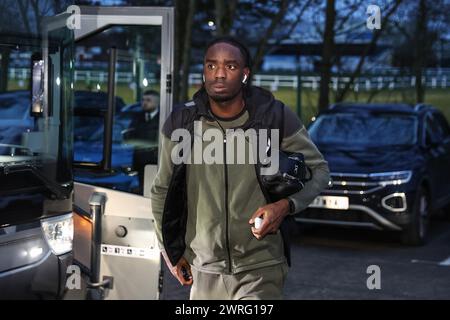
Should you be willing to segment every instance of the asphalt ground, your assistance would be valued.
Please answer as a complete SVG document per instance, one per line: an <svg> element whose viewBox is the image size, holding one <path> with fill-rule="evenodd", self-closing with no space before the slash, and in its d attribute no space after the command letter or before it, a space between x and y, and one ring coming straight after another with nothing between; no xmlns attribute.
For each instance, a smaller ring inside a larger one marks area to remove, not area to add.
<svg viewBox="0 0 450 320"><path fill-rule="evenodd" d="M284 289L285 299L317 300L368 299L450 299L450 219L432 219L429 239L426 245L418 247L410 247L401 244L397 233L326 226L311 226L299 225L297 234L293 237L292 250L292 263ZM176 300L189 299L189 288L181 286L172 276L166 267L164 277L163 299Z"/></svg>

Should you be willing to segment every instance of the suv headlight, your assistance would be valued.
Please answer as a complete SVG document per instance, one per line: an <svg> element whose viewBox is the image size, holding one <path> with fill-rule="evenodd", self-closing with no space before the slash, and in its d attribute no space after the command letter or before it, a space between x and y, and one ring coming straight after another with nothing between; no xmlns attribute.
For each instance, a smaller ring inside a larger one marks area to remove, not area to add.
<svg viewBox="0 0 450 320"><path fill-rule="evenodd" d="M54 217L42 220L41 225L45 235L47 241L50 247L55 255L60 255L68 252L72 250L74 228L73 223L73 218L71 212L70 214Z"/></svg>
<svg viewBox="0 0 450 320"><path fill-rule="evenodd" d="M381 185L383 186L390 185L397 185L409 182L412 176L412 171L410 170L406 170L408 171L385 172L381 173L373 173L369 175L370 179L377 182Z"/></svg>

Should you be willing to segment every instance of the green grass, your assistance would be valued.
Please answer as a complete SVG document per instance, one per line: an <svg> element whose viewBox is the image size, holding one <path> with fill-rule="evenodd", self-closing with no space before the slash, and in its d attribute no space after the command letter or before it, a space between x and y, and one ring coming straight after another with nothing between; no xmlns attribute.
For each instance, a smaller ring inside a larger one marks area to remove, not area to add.
<svg viewBox="0 0 450 320"><path fill-rule="evenodd" d="M383 103L387 102L396 103L406 103L414 105L415 103L415 91L411 89L412 90L402 90L383 91L377 94L372 98L371 102L376 103ZM450 123L450 90L440 89L429 90L425 93L425 102L432 105L441 111ZM305 124L309 124L311 118L317 114L318 91L307 90L303 89L302 92L301 116L302 120ZM290 106L295 113L296 110L296 94L295 90L289 89L282 89L274 93L275 97ZM345 102L359 102L366 103L372 93L363 91L364 92L354 93L353 92L346 97ZM330 104L335 102L334 92L331 92L330 97Z"/></svg>
<svg viewBox="0 0 450 320"><path fill-rule="evenodd" d="M415 92L413 88L408 90L389 90L381 91L372 98L371 102L376 103L382 103L386 102L415 104ZM446 89L430 89L426 91L425 98L425 102L431 104L442 112L450 124L450 90ZM310 89L302 89L301 100L301 118L305 125L308 125L313 117L317 114L318 92ZM296 91L293 89L281 88L277 91L273 92L274 96L278 99L282 101L287 105L295 112L297 107ZM372 92L361 91L357 93L353 92L346 97L345 102L367 102ZM334 103L335 99L334 92L331 90L330 97L330 103ZM190 92L191 96L195 92L195 88L191 88Z"/></svg>
<svg viewBox="0 0 450 320"><path fill-rule="evenodd" d="M405 90L385 90L378 93L373 97L371 102L381 103L386 102L406 103L415 104L415 93L414 89L407 89ZM450 90L446 89L427 89L425 96L425 102L430 104L441 110L450 123ZM317 114L318 91L302 88L301 101L301 119L307 126L310 122L312 117ZM277 91L273 92L276 98L282 101L287 105L295 112L297 107L296 90L288 88L281 88ZM126 104L136 103L136 92L127 85L118 85L116 88L116 95L122 98ZM372 92L361 91L357 93L351 92L346 98L345 102L367 102ZM91 90L94 88L82 82L75 83L75 90ZM8 90L26 89L19 86L17 82L10 80ZM190 98L198 90L199 86L192 86L189 90ZM330 103L334 103L334 92L330 91ZM105 90L107 85L106 83L100 83L101 91ZM154 89L158 91L159 87L152 86L145 89Z"/></svg>

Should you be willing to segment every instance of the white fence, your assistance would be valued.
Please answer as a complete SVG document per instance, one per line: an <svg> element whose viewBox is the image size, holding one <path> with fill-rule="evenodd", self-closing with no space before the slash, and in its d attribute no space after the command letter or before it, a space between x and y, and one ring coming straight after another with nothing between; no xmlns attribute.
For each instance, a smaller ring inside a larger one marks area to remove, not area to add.
<svg viewBox="0 0 450 320"><path fill-rule="evenodd" d="M356 79L351 88L355 91L363 91L387 89L409 88L415 86L416 77L408 76L362 76ZM271 91L275 91L279 88L290 88L295 89L298 85L298 77L290 75L262 75L256 74L253 79L253 84L260 86L270 87ZM446 88L450 87L450 74L446 75L439 75L422 77L422 83L428 88ZM301 76L301 84L303 88L309 88L313 90L318 90L320 83L320 76ZM350 81L350 77L331 77L330 88L335 91L344 88L346 84ZM202 78L202 74L189 74L189 84L201 84Z"/></svg>
<svg viewBox="0 0 450 320"><path fill-rule="evenodd" d="M357 91L379 90L386 89L390 90L414 87L417 79L413 76L389 75L378 75L362 76L357 78L352 86L352 90ZM260 86L269 87L272 91L276 91L280 88L290 88L295 89L298 85L298 77L294 75L270 75L256 74L253 79L253 84ZM443 72L440 70L435 72L431 72L427 71L426 76L422 77L422 82L425 87L434 89L439 88L450 88L450 71ZM75 81L84 81L88 83L107 83L107 73L102 71L81 71L79 70L75 72ZM303 88L307 88L318 91L320 83L320 77L316 75L310 76L301 76L301 84ZM30 75L30 70L26 68L9 69L9 79L24 80L29 79ZM330 88L335 91L344 87L349 81L350 77L331 77ZM131 84L134 80L134 75L129 72L116 72L116 83ZM189 85L199 85L202 81L202 75L198 73L189 74ZM158 82L154 75L150 75L146 80L149 84ZM24 81L21 81L25 87Z"/></svg>
<svg viewBox="0 0 450 320"><path fill-rule="evenodd" d="M77 70L74 75L75 81L84 81L87 83L107 83L108 79L107 73L103 71L81 71ZM9 79L18 80L28 80L30 77L30 70L26 68L13 68L9 70ZM131 83L134 81L134 77L133 73L129 72L116 72L116 81L119 83ZM146 80L150 83L156 82L156 79L151 76Z"/></svg>

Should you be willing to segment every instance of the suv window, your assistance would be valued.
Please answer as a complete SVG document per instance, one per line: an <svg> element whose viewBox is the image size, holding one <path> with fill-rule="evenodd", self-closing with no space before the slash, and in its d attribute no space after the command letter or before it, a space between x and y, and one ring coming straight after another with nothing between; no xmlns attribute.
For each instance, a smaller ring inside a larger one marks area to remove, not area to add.
<svg viewBox="0 0 450 320"><path fill-rule="evenodd" d="M425 122L425 141L426 145L430 145L434 142L439 142L443 140L443 136L441 130L439 130L439 126L436 120L432 115L431 113L430 113L426 115Z"/></svg>
<svg viewBox="0 0 450 320"><path fill-rule="evenodd" d="M433 114L434 120L435 118L435 123L442 139L443 140L450 136L450 129L446 119L445 118L442 114L436 112L436 113Z"/></svg>
<svg viewBox="0 0 450 320"><path fill-rule="evenodd" d="M337 146L348 145L350 140L354 147L386 147L396 145L412 145L416 143L417 139L417 117L407 114L378 113L352 112L345 113L341 112L321 115L309 128L309 132L314 142L320 145L332 145Z"/></svg>

